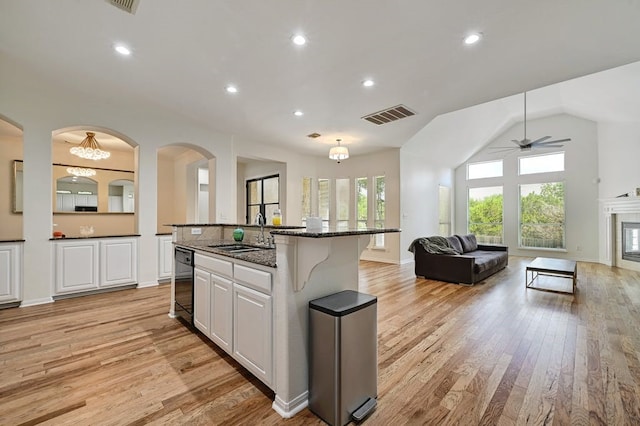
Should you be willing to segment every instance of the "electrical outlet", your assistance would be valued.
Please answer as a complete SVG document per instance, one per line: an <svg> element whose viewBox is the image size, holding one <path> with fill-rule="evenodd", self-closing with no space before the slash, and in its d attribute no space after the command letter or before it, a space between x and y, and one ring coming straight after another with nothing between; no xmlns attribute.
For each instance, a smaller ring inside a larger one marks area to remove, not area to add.
<svg viewBox="0 0 640 426"><path fill-rule="evenodd" d="M191 235L201 235L202 231L202 229L200 228L191 228Z"/></svg>

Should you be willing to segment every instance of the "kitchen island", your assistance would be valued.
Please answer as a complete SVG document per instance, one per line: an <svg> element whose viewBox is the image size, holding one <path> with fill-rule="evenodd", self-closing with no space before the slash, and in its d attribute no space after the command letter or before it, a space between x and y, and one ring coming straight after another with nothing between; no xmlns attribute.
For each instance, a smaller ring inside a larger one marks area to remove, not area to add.
<svg viewBox="0 0 640 426"><path fill-rule="evenodd" d="M217 262L229 262L229 267L225 266L226 276L218 277L218 285L212 284L213 291L210 318L220 317L221 307L226 305L216 302L216 293L222 299L228 299L226 287L231 287L233 303L226 315L231 315L231 328L224 329L222 345L212 336L212 340L230 353L275 392L273 407L283 418L291 417L308 405L308 301L342 291L358 289L358 266L360 255L370 242L371 236L378 233L401 232L394 229L373 229L309 232L304 229L269 229L275 241L275 250L265 250L259 255L263 261L270 256L275 256L274 268L261 263L252 263L256 270L252 271L251 253L230 255L204 250L204 242L199 248L197 242L176 240L175 244L193 249L203 262L207 256ZM243 334L252 326L256 335L256 341L252 343ZM198 318L198 300L195 304L195 318ZM216 333L212 324L210 332ZM255 356L247 353L254 350Z"/></svg>

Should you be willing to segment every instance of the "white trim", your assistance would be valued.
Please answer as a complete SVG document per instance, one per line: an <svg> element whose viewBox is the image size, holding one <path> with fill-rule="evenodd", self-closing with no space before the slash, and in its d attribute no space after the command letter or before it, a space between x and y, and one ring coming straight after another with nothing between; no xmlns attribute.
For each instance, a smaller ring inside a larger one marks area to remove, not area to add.
<svg viewBox="0 0 640 426"><path fill-rule="evenodd" d="M159 285L158 281L146 281L148 282L138 283L137 288L143 288L154 287Z"/></svg>
<svg viewBox="0 0 640 426"><path fill-rule="evenodd" d="M272 405L272 409L278 413L281 417L286 418L291 418L304 409L308 406L308 391L306 391L301 394L293 399L289 402L285 402L277 394Z"/></svg>
<svg viewBox="0 0 640 426"><path fill-rule="evenodd" d="M42 298L27 300L22 301L20 305L20 307L26 307L52 303L55 301L52 297L45 297L47 298Z"/></svg>

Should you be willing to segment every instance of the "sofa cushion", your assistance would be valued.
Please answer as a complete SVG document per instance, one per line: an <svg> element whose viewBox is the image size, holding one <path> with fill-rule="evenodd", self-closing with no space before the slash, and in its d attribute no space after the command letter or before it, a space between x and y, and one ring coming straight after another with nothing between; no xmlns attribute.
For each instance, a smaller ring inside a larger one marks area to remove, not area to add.
<svg viewBox="0 0 640 426"><path fill-rule="evenodd" d="M508 259L508 253L506 252L476 250L472 253L469 254L475 258L474 271L475 274L480 274L486 271L496 269L503 261L505 265Z"/></svg>
<svg viewBox="0 0 640 426"><path fill-rule="evenodd" d="M450 237L446 237L446 238L450 245L458 254L462 254L463 252L463 248L461 244L459 239L455 236L448 236Z"/></svg>
<svg viewBox="0 0 640 426"><path fill-rule="evenodd" d="M477 250L477 242L476 238L474 234L470 234L462 236L456 234L455 236L459 239L461 244L463 253L466 253Z"/></svg>

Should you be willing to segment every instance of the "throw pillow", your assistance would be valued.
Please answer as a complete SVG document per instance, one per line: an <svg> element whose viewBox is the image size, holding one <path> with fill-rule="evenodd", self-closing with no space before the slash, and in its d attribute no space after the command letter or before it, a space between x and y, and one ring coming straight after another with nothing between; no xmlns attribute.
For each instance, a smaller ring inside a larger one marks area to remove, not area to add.
<svg viewBox="0 0 640 426"><path fill-rule="evenodd" d="M458 254L462 254L463 252L463 248L461 244L459 239L455 236L450 236L445 238L447 239L447 240L451 246Z"/></svg>
<svg viewBox="0 0 640 426"><path fill-rule="evenodd" d="M461 246L462 244L463 253L466 253L477 250L477 242L476 238L474 234L469 234L467 235L462 236L458 235L454 235L460 240Z"/></svg>

